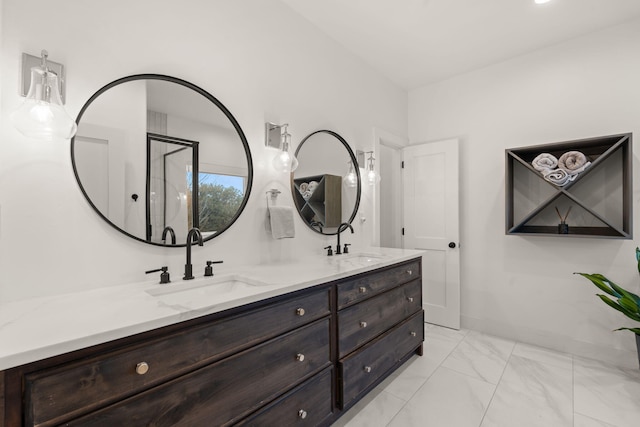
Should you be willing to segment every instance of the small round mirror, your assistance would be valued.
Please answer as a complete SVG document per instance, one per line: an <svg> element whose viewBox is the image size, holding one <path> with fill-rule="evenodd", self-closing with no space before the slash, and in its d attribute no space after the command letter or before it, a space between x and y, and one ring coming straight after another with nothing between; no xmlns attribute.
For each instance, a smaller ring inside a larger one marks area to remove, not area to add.
<svg viewBox="0 0 640 427"><path fill-rule="evenodd" d="M319 130L305 137L299 145L295 154L300 165L291 176L292 181L291 185L295 206L305 224L315 231L322 234L336 234L340 224L346 222L351 223L355 217L360 203L361 183L359 170L355 156L348 143L338 134L329 130Z"/></svg>
<svg viewBox="0 0 640 427"><path fill-rule="evenodd" d="M144 74L122 78L106 85L93 95L82 108L77 118L78 132L71 142L72 164L77 181L88 202L105 221L126 235L142 242L157 245L185 246L187 233L193 227L199 228L205 241L214 238L229 228L240 215L248 201L253 175L251 154L245 135L235 119L222 103L198 86L174 77L152 74Z"/></svg>

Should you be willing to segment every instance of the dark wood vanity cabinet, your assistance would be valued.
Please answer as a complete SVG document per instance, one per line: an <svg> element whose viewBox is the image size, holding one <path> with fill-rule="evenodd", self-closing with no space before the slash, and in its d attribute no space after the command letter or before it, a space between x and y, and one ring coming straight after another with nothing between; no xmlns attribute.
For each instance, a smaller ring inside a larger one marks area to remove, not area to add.
<svg viewBox="0 0 640 427"><path fill-rule="evenodd" d="M420 258L233 309L0 372L0 426L112 426L116 425L155 426L214 426L329 425L342 414L341 408L348 408L414 353L421 353L423 337L421 299Z"/></svg>
<svg viewBox="0 0 640 427"><path fill-rule="evenodd" d="M338 405L343 409L350 407L398 367L411 355L415 352L421 355L424 338L424 318L422 306L421 260L414 260L376 272L351 278L337 285L338 369Z"/></svg>

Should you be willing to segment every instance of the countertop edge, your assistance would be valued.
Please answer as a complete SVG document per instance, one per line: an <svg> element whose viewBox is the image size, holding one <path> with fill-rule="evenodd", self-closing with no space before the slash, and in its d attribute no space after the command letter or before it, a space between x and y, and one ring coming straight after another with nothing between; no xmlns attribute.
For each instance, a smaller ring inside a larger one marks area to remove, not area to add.
<svg viewBox="0 0 640 427"><path fill-rule="evenodd" d="M327 274L311 274L301 280L270 278L281 283L256 288L256 292L217 302L201 308L193 309L162 306L148 307L149 315L131 319L113 327L103 323L113 315L107 311L102 319L87 307L78 308L78 313L64 313L64 319L48 319L46 311L42 307L54 312L58 309L64 309L65 298L76 300L76 304L91 304L96 297L116 301L118 292L124 289L136 295L130 305L149 303L151 297L146 293L152 285L148 283L121 285L68 295L10 303L17 314L13 321L0 317L0 340L3 348L0 352L0 370L5 370L74 351L206 316L260 301L316 286L421 257L424 251L383 248L367 248L367 254L383 257L380 261L369 265L338 265L344 260L348 264L349 257L316 260L319 266L333 266ZM252 277L273 273L274 265L260 266L241 266L224 274L241 274ZM76 315L80 317L84 314L94 316L95 325L74 322ZM301 265L297 262L275 265L276 270L283 271L288 267L292 269ZM130 309L126 303L114 306L114 313ZM59 332L57 325L65 331L58 340L49 335ZM31 318L25 316L24 309L31 307ZM39 344L32 342L39 337L47 342ZM66 330L74 325L79 329L75 331ZM1 304L0 309L10 304Z"/></svg>

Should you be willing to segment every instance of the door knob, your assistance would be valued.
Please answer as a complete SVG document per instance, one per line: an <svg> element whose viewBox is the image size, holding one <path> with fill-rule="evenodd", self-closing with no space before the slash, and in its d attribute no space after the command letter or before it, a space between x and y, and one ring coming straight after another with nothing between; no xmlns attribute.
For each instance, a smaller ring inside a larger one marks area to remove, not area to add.
<svg viewBox="0 0 640 427"><path fill-rule="evenodd" d="M454 242L450 242L448 245L448 247L452 249L456 247L456 243Z"/></svg>

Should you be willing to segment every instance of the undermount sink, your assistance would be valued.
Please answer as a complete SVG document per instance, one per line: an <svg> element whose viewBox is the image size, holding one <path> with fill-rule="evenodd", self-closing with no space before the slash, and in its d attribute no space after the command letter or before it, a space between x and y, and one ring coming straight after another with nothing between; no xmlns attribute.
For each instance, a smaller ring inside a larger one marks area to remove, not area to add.
<svg viewBox="0 0 640 427"><path fill-rule="evenodd" d="M204 303L210 301L215 301L217 297L227 296L232 293L241 296L249 291L252 292L258 287L269 285L251 278L236 275L221 276L208 278L201 278L191 281L177 282L161 286L147 291L149 295L153 296L166 303L171 304L198 303Z"/></svg>
<svg viewBox="0 0 640 427"><path fill-rule="evenodd" d="M381 262L385 258L381 255L376 254L358 253L352 253L354 254L339 255L335 256L334 260L338 262L346 262L354 264L363 264L367 265Z"/></svg>

